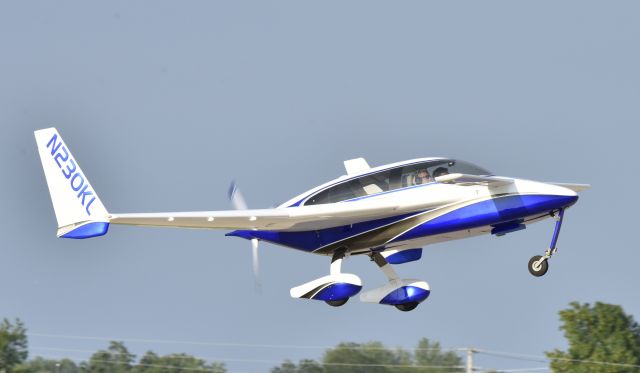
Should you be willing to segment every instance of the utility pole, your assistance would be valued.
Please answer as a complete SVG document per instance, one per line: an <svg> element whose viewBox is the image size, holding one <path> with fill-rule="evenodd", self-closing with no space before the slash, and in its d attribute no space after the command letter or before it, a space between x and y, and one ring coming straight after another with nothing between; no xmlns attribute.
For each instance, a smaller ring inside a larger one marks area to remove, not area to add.
<svg viewBox="0 0 640 373"><path fill-rule="evenodd" d="M466 373L472 373L473 371L473 355L475 352L476 351L472 348L467 348L466 368Z"/></svg>

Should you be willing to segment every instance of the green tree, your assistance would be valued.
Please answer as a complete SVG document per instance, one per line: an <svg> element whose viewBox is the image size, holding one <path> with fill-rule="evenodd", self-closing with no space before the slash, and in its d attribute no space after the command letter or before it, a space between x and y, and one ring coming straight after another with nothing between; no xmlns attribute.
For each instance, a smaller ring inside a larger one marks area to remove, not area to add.
<svg viewBox="0 0 640 373"><path fill-rule="evenodd" d="M380 342L371 342L363 344L349 343L340 343L336 347L326 351L323 358L323 363L325 372L330 373L386 373L395 371L393 365L411 365L412 363L410 356L406 351L400 350L395 351L388 349Z"/></svg>
<svg viewBox="0 0 640 373"><path fill-rule="evenodd" d="M322 373L325 371L324 370L321 364L314 360L310 359L304 359L300 361L298 365L298 369L297 373Z"/></svg>
<svg viewBox="0 0 640 373"><path fill-rule="evenodd" d="M455 352L451 351L443 352L439 343L439 342L432 343L426 338L422 338L419 342L416 348L414 356L415 365L422 366L429 366L434 368L424 368L416 370L412 370L412 372L422 372L437 373L452 372L452 368L461 368L463 364L462 358Z"/></svg>
<svg viewBox="0 0 640 373"><path fill-rule="evenodd" d="M567 351L556 350L546 353L551 360L551 368L553 372L594 373L640 372L639 368L633 369L629 365L640 365L640 327L634 320L632 316L626 314L620 306L596 302L594 306L573 302L568 309L560 311L561 327L568 342L569 346ZM587 363L583 360L607 362L622 365Z"/></svg>
<svg viewBox="0 0 640 373"><path fill-rule="evenodd" d="M285 360L280 366L275 367L271 369L271 373L298 373L298 367L294 363L289 360Z"/></svg>
<svg viewBox="0 0 640 373"><path fill-rule="evenodd" d="M17 319L13 325L6 317L0 324L0 372L12 373L17 365L25 361L28 355L26 330L21 320Z"/></svg>
<svg viewBox="0 0 640 373"><path fill-rule="evenodd" d="M107 350L99 350L92 355L87 363L81 364L81 371L89 373L117 373L130 372L132 369L135 356L128 351L123 342L111 341Z"/></svg>
<svg viewBox="0 0 640 373"><path fill-rule="evenodd" d="M297 366L292 361L286 360L279 366L271 369L271 373L324 373L324 370L321 364L314 360L310 359L304 359L299 362Z"/></svg>
<svg viewBox="0 0 640 373"><path fill-rule="evenodd" d="M272 368L271 373L331 373L335 372L346 373L372 372L389 373L393 372L406 373L410 372L425 373L440 373L458 371L462 370L463 362L456 352L451 351L443 352L438 342L433 343L424 337L419 342L414 353L401 349L388 349L380 342L371 342L363 344L351 343L341 343L325 352L321 364L313 360L303 360L297 365L287 360L279 366Z"/></svg>
<svg viewBox="0 0 640 373"><path fill-rule="evenodd" d="M138 364L133 369L132 373L183 373L187 371L195 371L199 370L209 372L222 373L226 372L224 364L216 362L208 364L203 360L183 353L160 356L149 350L140 360Z"/></svg>
<svg viewBox="0 0 640 373"><path fill-rule="evenodd" d="M26 362L15 369L15 373L79 373L79 368L75 362L69 359L57 360L46 359L41 357L37 357L34 359Z"/></svg>

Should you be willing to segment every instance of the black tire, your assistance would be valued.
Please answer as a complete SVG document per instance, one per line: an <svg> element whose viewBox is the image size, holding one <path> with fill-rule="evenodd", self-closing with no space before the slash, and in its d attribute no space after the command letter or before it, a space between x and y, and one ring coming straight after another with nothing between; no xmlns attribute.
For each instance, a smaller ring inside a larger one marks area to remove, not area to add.
<svg viewBox="0 0 640 373"><path fill-rule="evenodd" d="M396 308L401 311L406 312L413 310L419 305L419 302L409 302L407 303L406 303L395 305Z"/></svg>
<svg viewBox="0 0 640 373"><path fill-rule="evenodd" d="M349 299L350 298L345 298L345 299L326 301L325 302L329 305L334 307L338 307L344 305Z"/></svg>
<svg viewBox="0 0 640 373"><path fill-rule="evenodd" d="M534 264L542 258L542 256L536 255L538 256L533 256L529 261L528 265L528 269L531 274L536 277L540 277L546 274L548 270L548 260L544 260L539 266L535 268Z"/></svg>

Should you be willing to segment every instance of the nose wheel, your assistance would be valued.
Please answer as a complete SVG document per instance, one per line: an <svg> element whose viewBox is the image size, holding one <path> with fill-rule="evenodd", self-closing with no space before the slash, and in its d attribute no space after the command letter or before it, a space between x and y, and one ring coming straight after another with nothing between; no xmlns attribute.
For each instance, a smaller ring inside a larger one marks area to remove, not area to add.
<svg viewBox="0 0 640 373"><path fill-rule="evenodd" d="M540 277L546 274L549 266L548 259L543 256L537 255L532 257L529 261L528 265L528 269L531 274L536 277Z"/></svg>
<svg viewBox="0 0 640 373"><path fill-rule="evenodd" d="M540 256L540 255L533 256L528 263L528 269L531 274L536 277L540 277L546 274L548 270L549 266L548 260L552 257L551 256L557 252L557 248L556 246L562 223L564 215L564 209L560 209L557 214L553 214L556 221L555 227L551 243L550 248L545 251L544 255Z"/></svg>

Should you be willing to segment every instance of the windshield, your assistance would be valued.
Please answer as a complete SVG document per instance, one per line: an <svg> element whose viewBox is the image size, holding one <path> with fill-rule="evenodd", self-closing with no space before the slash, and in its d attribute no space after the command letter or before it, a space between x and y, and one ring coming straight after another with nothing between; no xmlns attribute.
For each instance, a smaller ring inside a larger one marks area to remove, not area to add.
<svg viewBox="0 0 640 373"><path fill-rule="evenodd" d="M304 205L310 205L332 203L343 201L355 198L428 183L433 183L435 177L453 173L459 173L475 175L491 175L489 171L464 161L449 159L442 159L429 161L388 169L354 178L329 187L308 198Z"/></svg>

